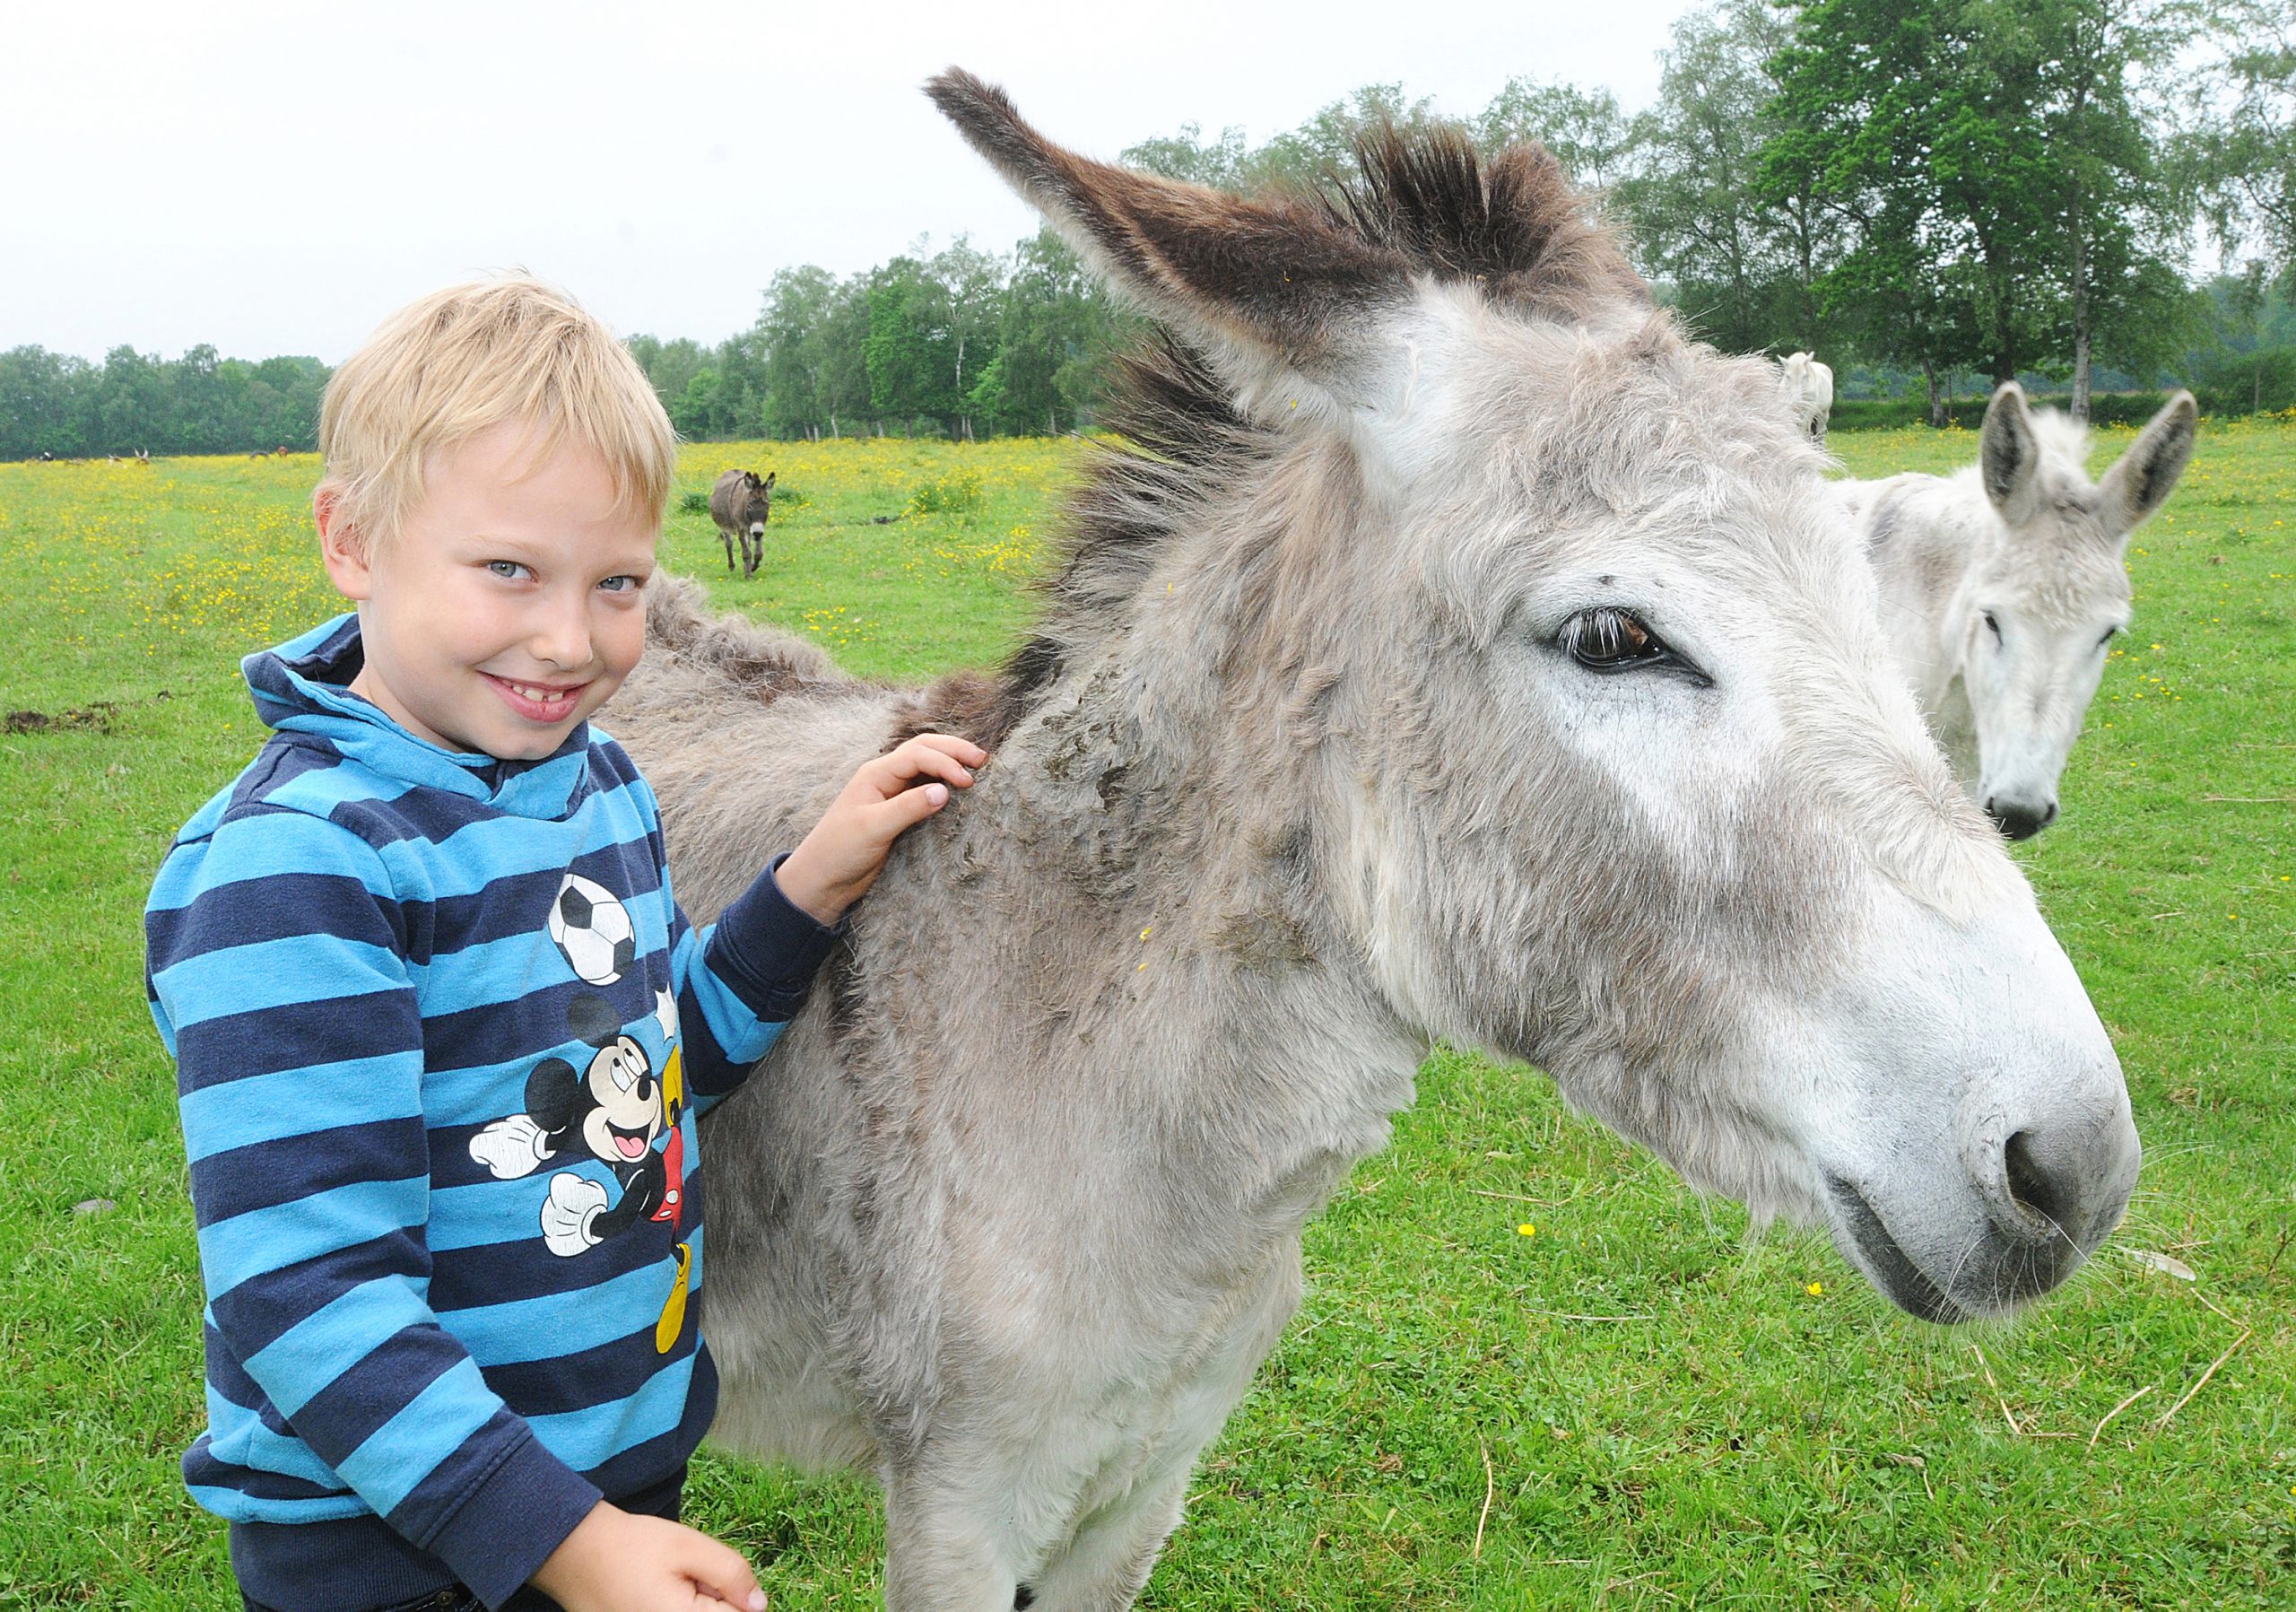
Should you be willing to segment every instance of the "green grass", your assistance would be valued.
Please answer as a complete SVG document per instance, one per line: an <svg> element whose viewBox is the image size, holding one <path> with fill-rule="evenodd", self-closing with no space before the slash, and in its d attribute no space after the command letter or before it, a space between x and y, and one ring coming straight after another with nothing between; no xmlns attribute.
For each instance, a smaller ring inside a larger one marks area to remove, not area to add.
<svg viewBox="0 0 2296 1612"><path fill-rule="evenodd" d="M1538 1075L1447 1053L1425 1067L1419 1102L1309 1232L1309 1297L1208 1460L1144 1604L1158 1608L2296 1607L2296 426L2208 423L2187 480L2131 553L2138 614L2064 782L2065 823L2018 852L2118 1041L2148 1155L2130 1222L2090 1270L2016 1326L1945 1334L1896 1315L1817 1238L1748 1238L1742 1212L1689 1194L1663 1166L1565 1111ZM332 611L301 509L317 466L310 458L0 469L0 706L58 720L0 736L0 997L9 1006L0 1094L13 1120L0 1168L0 1605L233 1606L221 1528L184 1496L174 1463L202 1422L196 1265L169 1070L140 998L140 903L170 833L260 743L232 663ZM904 679L997 657L1022 631L1023 597L1073 447L888 443L689 449L680 486L703 490L727 464L780 472L765 570L733 581L706 514L672 517L665 555L716 597L813 635L857 672ZM781 1607L862 1605L875 1598L882 1525L868 1489L702 1457L691 1492L694 1520L749 1551ZM1967 463L1973 434L1836 433L1833 449L1862 475ZM2139 1266L2124 1249L2166 1251L2199 1272L2190 1285ZM2160 1420L2244 1334L2197 1394ZM2130 436L2103 432L2100 465Z"/></svg>

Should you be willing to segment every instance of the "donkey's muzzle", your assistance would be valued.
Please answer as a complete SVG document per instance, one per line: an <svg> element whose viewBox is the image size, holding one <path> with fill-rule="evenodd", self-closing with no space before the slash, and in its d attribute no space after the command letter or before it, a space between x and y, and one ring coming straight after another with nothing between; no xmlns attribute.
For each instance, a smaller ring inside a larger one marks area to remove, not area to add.
<svg viewBox="0 0 2296 1612"><path fill-rule="evenodd" d="M1888 1298L1920 1319L1949 1323L2013 1312L2061 1285L2118 1224L2134 1189L2141 1155L2135 1130L2123 1107L2075 1103L2029 1123L2013 1123L1996 1110L1977 1121L1964 1143L1961 1161L1973 1199L1961 1196L1962 1211L1888 1199L1916 1235L1903 1242L1867 1187L1840 1176L1828 1177L1827 1188L1838 1239Z"/></svg>

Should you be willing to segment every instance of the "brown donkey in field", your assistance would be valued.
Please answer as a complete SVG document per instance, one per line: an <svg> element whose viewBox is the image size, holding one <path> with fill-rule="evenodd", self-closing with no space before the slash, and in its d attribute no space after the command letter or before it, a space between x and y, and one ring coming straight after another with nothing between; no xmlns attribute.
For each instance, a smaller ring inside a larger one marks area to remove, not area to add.
<svg viewBox="0 0 2296 1612"><path fill-rule="evenodd" d="M814 649L702 612L686 584L653 589L653 649L607 715L660 792L678 889L698 919L722 905L863 759L926 727L971 734L996 754L975 788L901 844L807 1006L747 1088L709 1117L709 1334L726 1386L715 1437L740 1451L873 1472L887 1493L887 1604L898 1612L1128 1608L1179 1516L1190 1474L1296 1305L1301 1225L1413 1098L1414 1069L1439 1037L1541 1065L1568 1095L1707 1188L1830 1228L1842 1251L1901 1307L1939 1321L2009 1312L2065 1279L2121 1216L2139 1154L2111 1044L1998 838L1958 789L1883 650L1871 571L1830 523L1818 453L1789 414L1772 365L1687 343L1539 149L1481 159L1456 132L1374 134L1356 180L1322 195L1241 198L1092 163L1046 143L996 89L952 71L930 92L961 131L1171 336L1132 365L1118 426L1135 447L1101 456L1036 636L1004 669L904 693L845 678Z"/></svg>
<svg viewBox="0 0 2296 1612"><path fill-rule="evenodd" d="M742 554L742 577L745 581L753 576L762 558L764 533L770 518L772 496L778 472L770 472L761 479L749 470L729 469L721 475L712 490L709 502L712 515L725 545L729 573L733 571L737 540Z"/></svg>

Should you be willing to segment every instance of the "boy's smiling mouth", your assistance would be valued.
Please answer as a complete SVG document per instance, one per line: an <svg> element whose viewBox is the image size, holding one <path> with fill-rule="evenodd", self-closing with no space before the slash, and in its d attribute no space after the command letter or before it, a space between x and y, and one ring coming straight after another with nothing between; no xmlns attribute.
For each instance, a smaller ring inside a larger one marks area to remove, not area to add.
<svg viewBox="0 0 2296 1612"><path fill-rule="evenodd" d="M482 671L481 675L492 684L516 713L533 721L547 723L560 720L570 713L582 693L590 685L587 681L566 685L514 680Z"/></svg>

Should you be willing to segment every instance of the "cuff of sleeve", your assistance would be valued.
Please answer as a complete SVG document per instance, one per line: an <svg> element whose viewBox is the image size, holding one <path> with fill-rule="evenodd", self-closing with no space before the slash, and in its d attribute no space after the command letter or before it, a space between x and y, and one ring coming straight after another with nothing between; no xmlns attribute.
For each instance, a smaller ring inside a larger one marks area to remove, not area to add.
<svg viewBox="0 0 2296 1612"><path fill-rule="evenodd" d="M528 1435L453 1514L426 1547L491 1608L500 1607L527 1582L603 1497L601 1491Z"/></svg>
<svg viewBox="0 0 2296 1612"><path fill-rule="evenodd" d="M787 1021L803 1006L818 966L846 928L842 920L834 928L824 927L789 901L781 891L775 874L788 853L777 856L748 890L719 914L702 961L762 1022Z"/></svg>

